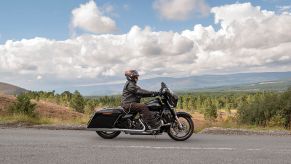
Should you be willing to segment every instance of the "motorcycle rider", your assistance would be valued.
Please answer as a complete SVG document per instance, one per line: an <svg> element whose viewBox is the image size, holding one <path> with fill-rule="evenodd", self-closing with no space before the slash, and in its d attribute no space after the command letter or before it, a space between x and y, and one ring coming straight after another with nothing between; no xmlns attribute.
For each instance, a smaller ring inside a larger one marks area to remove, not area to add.
<svg viewBox="0 0 291 164"><path fill-rule="evenodd" d="M128 70L124 72L126 73L125 74L127 81L124 86L122 96L121 102L121 106L125 109L126 112L138 112L143 115L143 119L147 125L148 129L156 129L160 127L161 126L161 122L156 120L150 111L148 107L144 104L140 103L141 98L146 97L154 97L159 95L159 92L144 90L146 89L141 89L137 84L138 79L139 75L137 71L135 70Z"/></svg>

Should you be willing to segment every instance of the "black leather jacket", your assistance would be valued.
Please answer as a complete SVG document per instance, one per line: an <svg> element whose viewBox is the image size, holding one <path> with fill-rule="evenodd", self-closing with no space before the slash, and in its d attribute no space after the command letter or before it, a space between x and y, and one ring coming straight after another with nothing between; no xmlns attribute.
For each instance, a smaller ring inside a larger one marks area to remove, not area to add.
<svg viewBox="0 0 291 164"><path fill-rule="evenodd" d="M140 103L140 99L143 97L151 97L156 96L155 92L145 90L140 88L136 83L136 82L128 80L125 84L123 90L121 101L122 105L125 104L136 102L134 103Z"/></svg>

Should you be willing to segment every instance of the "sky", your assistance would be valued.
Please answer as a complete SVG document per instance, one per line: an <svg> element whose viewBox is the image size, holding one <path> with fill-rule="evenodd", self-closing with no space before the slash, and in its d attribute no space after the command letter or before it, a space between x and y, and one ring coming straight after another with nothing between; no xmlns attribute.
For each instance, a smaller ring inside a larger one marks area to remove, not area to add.
<svg viewBox="0 0 291 164"><path fill-rule="evenodd" d="M60 90L65 87L82 86L82 87L105 84L120 83L124 81L124 71L128 69L135 69L139 71L142 79L157 77L179 77L209 74L225 74L247 72L264 72L291 71L291 0L258 0L254 1L212 0L104 0L52 0L48 1L30 0L23 1L19 0L0 0L0 81L14 84L32 90Z"/></svg>

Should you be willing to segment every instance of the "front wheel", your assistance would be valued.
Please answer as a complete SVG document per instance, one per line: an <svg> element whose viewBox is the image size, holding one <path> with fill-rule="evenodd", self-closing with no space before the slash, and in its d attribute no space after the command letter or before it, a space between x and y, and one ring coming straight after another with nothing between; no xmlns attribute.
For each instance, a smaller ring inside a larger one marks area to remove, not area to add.
<svg viewBox="0 0 291 164"><path fill-rule="evenodd" d="M97 134L101 137L105 139L112 139L118 136L121 132L119 131L110 132L102 131L96 131Z"/></svg>
<svg viewBox="0 0 291 164"><path fill-rule="evenodd" d="M177 121L174 122L168 130L168 135L173 139L177 141L182 141L186 140L190 137L191 137L194 131L194 124L191 118L191 117L184 115L179 115L177 116L179 120L182 125L182 129L181 127L180 129Z"/></svg>

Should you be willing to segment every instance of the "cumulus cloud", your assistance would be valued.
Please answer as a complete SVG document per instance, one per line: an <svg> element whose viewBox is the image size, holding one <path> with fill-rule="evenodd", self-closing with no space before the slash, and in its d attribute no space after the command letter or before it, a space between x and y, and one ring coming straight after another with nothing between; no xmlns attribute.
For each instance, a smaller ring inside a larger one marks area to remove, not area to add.
<svg viewBox="0 0 291 164"><path fill-rule="evenodd" d="M208 70L214 69L228 71L226 70L238 71L286 71L291 70L291 59L282 56L291 56L290 52L291 48L291 32L288 30L291 23L291 18L290 14L276 14L271 11L261 10L261 8L252 6L250 3L238 4L226 5L212 8L211 11L214 15L216 23L222 27L217 31L215 31L212 26L204 27L200 25L196 25L193 31L185 30L182 35L191 39L197 44L199 48L197 64L195 66L197 69ZM285 59L284 63L279 61L280 58Z"/></svg>
<svg viewBox="0 0 291 164"><path fill-rule="evenodd" d="M27 40L15 41L8 41L3 45L0 46L0 54L2 54L0 58L0 71L16 72L22 74L52 75L56 78L62 79L87 78L95 78L103 76L111 76L122 75L125 68L136 68L145 72L160 73L168 73L167 69L173 71L172 67L176 65L183 65L183 63L196 58L193 46L193 42L189 39L173 32L154 32L149 28L142 29L135 25L127 34L119 35L84 35L63 41L56 41L43 38L36 38ZM176 61L171 60L175 57L180 59ZM179 71L176 67L174 71ZM151 71L151 69L156 70L160 71Z"/></svg>
<svg viewBox="0 0 291 164"><path fill-rule="evenodd" d="M183 31L179 33L167 31L154 31L149 27L141 28L137 26L133 26L127 33L118 35L107 34L97 35L83 35L62 41L51 40L44 38L36 38L27 40L13 41L8 41L4 44L0 46L0 75L11 75L10 78L23 77L36 77L41 76L39 82L48 81L52 83L58 80L64 82L73 81L77 83L88 82L104 82L111 79L119 80L123 78L123 71L129 68L133 68L138 70L142 73L144 78L155 76L184 76L197 74L250 72L259 71L291 71L291 34L290 30L291 18L290 13L286 13L276 14L275 12L263 10L259 7L253 6L249 3L220 6L212 8L211 11L214 15L215 21L220 27L217 31L211 26L195 25L193 29Z"/></svg>
<svg viewBox="0 0 291 164"><path fill-rule="evenodd" d="M85 4L81 4L79 8L74 9L72 12L72 16L71 25L73 29L78 28L79 28L86 31L98 34L105 33L109 33L113 32L117 29L115 21L109 17L104 15L104 13L109 13L113 11L113 10L112 6L107 5L104 10L104 12L103 13L93 0L92 0Z"/></svg>
<svg viewBox="0 0 291 164"><path fill-rule="evenodd" d="M209 11L209 7L208 6L205 2L204 0L155 0L153 4L154 9L159 13L162 18L169 20L184 20L194 15L194 14L199 13L203 15L207 15Z"/></svg>

